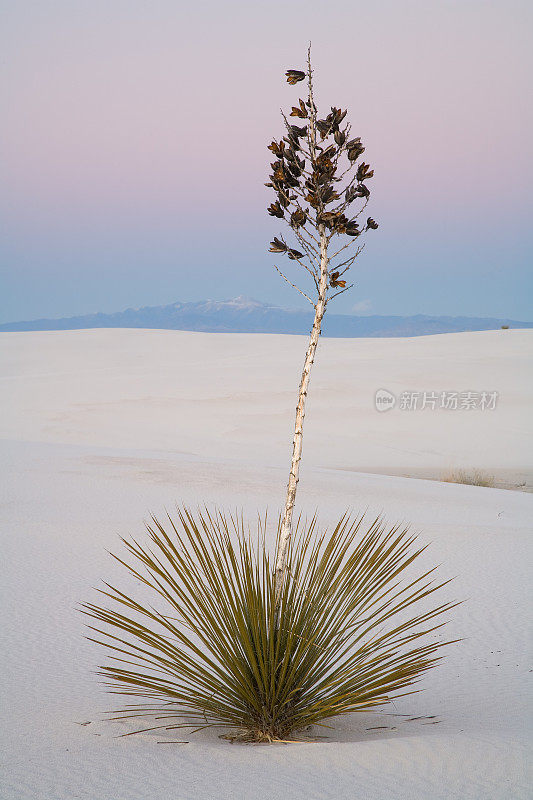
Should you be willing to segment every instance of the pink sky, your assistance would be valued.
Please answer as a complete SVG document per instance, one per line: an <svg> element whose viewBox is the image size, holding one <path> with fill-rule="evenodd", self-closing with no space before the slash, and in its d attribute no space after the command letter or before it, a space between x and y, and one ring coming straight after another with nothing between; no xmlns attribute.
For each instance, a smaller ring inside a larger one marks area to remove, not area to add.
<svg viewBox="0 0 533 800"><path fill-rule="evenodd" d="M279 106L289 107L300 93L282 80L285 68L302 66L308 40L312 38L318 106L345 106L376 173L371 213L383 224L360 265L364 296L345 301L342 311L367 298L377 313L463 313L531 317L524 300L530 186L532 181L530 80L532 61L528 46L532 18L529 3L476 1L388 2L197 3L117 1L82 3L19 0L2 4L3 187L0 200L8 230L0 261L9 305L0 309L1 319L118 309L126 306L246 293L284 304L298 303L277 281L265 249L277 226L264 212L269 196L263 185L269 161L266 144L282 131ZM442 294L438 274L452 259L455 279L462 276L469 303L453 306L453 291ZM399 295L394 269L400 263L412 286L394 312ZM494 291L475 288L486 269L493 275ZM434 265L427 291L416 286ZM378 293L384 276L389 276L390 292ZM201 270L201 286L190 274Z"/></svg>

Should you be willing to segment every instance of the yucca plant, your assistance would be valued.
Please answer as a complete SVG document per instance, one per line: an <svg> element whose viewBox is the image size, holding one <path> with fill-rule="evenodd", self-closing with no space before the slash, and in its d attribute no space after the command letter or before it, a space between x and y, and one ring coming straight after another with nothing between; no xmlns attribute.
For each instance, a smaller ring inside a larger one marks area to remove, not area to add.
<svg viewBox="0 0 533 800"><path fill-rule="evenodd" d="M345 251L365 233L378 227L372 217L359 221L371 195L367 185L374 171L360 159L365 148L345 120L347 112L335 107L322 119L315 104L310 49L306 71L290 69L285 73L290 86L307 82L307 100L300 99L289 115L303 121L303 127L292 125L284 115L285 136L267 147L275 156L268 184L277 197L268 214L286 223L303 252L290 246L281 235L271 242L270 252L285 255L311 278L311 289L301 290L278 268L278 272L314 306L314 317L298 391L291 463L284 509L280 516L273 559L265 542L266 520L258 522L257 534L251 535L241 517L179 509L176 521L169 517L163 526L155 517L148 527L151 544L123 540L130 558L115 556L144 587L139 597L108 584L102 591L108 605L85 604L83 610L93 621L91 638L107 648L111 660L99 670L111 692L144 699L115 713L119 719L150 717L150 730L164 728L224 726L230 738L261 742L281 741L332 717L375 707L410 691L423 673L438 662L443 644L435 633L452 603L427 606L426 599L441 587L428 570L415 577L410 568L424 548L415 546L415 537L398 526L389 529L383 521L343 516L331 534L318 531L315 518L308 524L292 524L302 451L303 427L310 374L328 302L349 289L344 278L363 247L357 243L351 256ZM151 590L159 607L145 600Z"/></svg>
<svg viewBox="0 0 533 800"><path fill-rule="evenodd" d="M247 531L242 516L226 516L219 511L194 514L184 507L162 524L154 517L148 528L151 544L123 540L130 558L114 557L151 592L158 607L106 583L102 591L106 605L84 604L83 612L92 618L90 638L106 647L111 660L99 670L111 692L145 699L114 713L114 719L150 717L150 726L141 729L225 726L228 737L259 742L281 741L331 717L378 706L408 692L421 675L439 660L438 652L443 645L433 633L444 624L442 616L453 604L444 603L427 608L424 600L445 584L434 583L431 569L414 578L409 568L424 549L415 545L415 537L397 526L389 530L379 517L368 524L363 517L354 519L345 514L331 534L317 532L316 518L308 524L297 523L287 553L288 579L276 598L275 573L265 540L266 520L259 520L256 534Z"/></svg>
<svg viewBox="0 0 533 800"><path fill-rule="evenodd" d="M323 322L329 303L352 288L353 284L347 285L348 272L364 248L362 240L367 232L378 229L378 223L370 215L364 222L362 218L371 194L368 184L375 171L360 158L366 150L360 136L353 137L351 124L347 120L347 110L332 105L328 113L321 118L315 97L311 53L309 45L306 70L290 69L285 73L289 86L306 85L307 99L299 98L288 115L282 112L285 134L281 139L274 138L267 148L275 157L266 185L275 192L275 201L267 208L268 214L286 224L299 249L292 246L281 233L270 242L270 252L287 257L306 279L307 287L303 289L287 277L279 267L274 267L284 280L299 292L313 306L314 316L301 374L296 409L291 462L275 564L278 599L287 575L287 553L292 532L292 522L302 454L304 417L310 378ZM300 124L291 124L290 117L296 118Z"/></svg>

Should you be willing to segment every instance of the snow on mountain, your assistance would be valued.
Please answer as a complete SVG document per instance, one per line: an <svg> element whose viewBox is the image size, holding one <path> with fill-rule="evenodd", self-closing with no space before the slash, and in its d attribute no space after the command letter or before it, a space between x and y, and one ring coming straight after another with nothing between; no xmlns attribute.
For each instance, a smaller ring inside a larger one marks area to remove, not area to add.
<svg viewBox="0 0 533 800"><path fill-rule="evenodd" d="M308 334L312 321L312 310L288 309L267 304L253 298L242 296L222 301L208 299L204 301L183 303L177 302L161 306L149 306L108 314L100 313L57 319L43 319L0 324L0 331L20 331L61 330L95 328L136 328L169 329L216 332ZM329 313L325 316L323 331L325 336L346 338L361 337L405 337L443 333L497 329L506 326L513 328L532 328L533 323L506 319L489 318L416 316L346 315Z"/></svg>

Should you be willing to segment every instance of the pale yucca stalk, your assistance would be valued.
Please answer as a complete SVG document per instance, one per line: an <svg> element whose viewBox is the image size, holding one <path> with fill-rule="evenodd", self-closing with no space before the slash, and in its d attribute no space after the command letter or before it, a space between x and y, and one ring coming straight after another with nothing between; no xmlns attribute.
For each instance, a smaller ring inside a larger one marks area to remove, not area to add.
<svg viewBox="0 0 533 800"><path fill-rule="evenodd" d="M362 250L362 246L357 247L355 254L339 262L338 256L367 230L379 227L370 216L362 229L357 220L367 204L370 192L364 182L374 175L368 164L355 164L364 150L359 138L349 140L350 124L340 127L346 113L334 107L324 120L319 120L313 94L313 77L309 47L307 59L307 71L287 70L287 80L291 85L307 79L308 93L306 102L299 100L299 106L293 107L291 115L307 121L305 129L291 124L283 114L287 135L278 143L275 139L269 147L278 160L271 165L273 171L268 186L274 189L278 199L267 209L271 215L287 222L304 252L288 246L282 236L271 241L271 252L284 253L307 272L314 284L315 300L293 283L276 267L281 276L314 306L314 318L300 381L296 410L291 463L275 565L276 594L279 599L286 576L286 563L301 460L305 409L311 371L328 302L350 288L342 278ZM344 213L356 198L363 198L363 207L350 220ZM334 236L347 236L348 240L330 255L328 249Z"/></svg>
<svg viewBox="0 0 533 800"><path fill-rule="evenodd" d="M427 607L426 599L444 585L432 581L433 569L414 577L411 567L424 548L414 547L415 537L396 526L389 530L379 518L363 526L364 519L342 518L331 533L317 533L316 522L297 524L286 554L292 580L285 582L280 597L276 596L272 566L264 538L266 519L258 522L257 536L249 534L242 517L226 518L222 512L193 514L180 508L176 522L169 517L165 525L152 519L149 544L123 540L128 557L115 557L135 580L135 591L148 590L152 597L139 597L106 583L101 592L107 605L84 604L83 610L93 621L91 639L106 647L111 662L100 668L112 693L145 699L113 713L115 719L153 718L147 730L221 726L234 732L228 738L265 742L278 741L332 717L371 708L410 692L422 674L441 660L437 652L445 644L434 635L451 603Z"/></svg>
<svg viewBox="0 0 533 800"><path fill-rule="evenodd" d="M275 570L277 597L281 594L286 571L287 550L291 535L293 513L299 476L299 470L302 453L305 406L311 372L321 330L322 321L325 311L325 299L327 283L327 268L328 264L326 239L323 224L319 228L321 257L320 268L319 294L315 309L315 316L306 353L299 389L296 411L292 457L284 511L276 558Z"/></svg>

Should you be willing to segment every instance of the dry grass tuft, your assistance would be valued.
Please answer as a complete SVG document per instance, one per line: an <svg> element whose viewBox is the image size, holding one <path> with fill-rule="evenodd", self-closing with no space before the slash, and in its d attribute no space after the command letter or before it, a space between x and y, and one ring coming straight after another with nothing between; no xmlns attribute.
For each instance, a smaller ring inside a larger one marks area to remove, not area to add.
<svg viewBox="0 0 533 800"><path fill-rule="evenodd" d="M445 482L458 483L493 488L495 485L495 477L480 470L468 471L464 469L455 469L444 475L441 480Z"/></svg>

